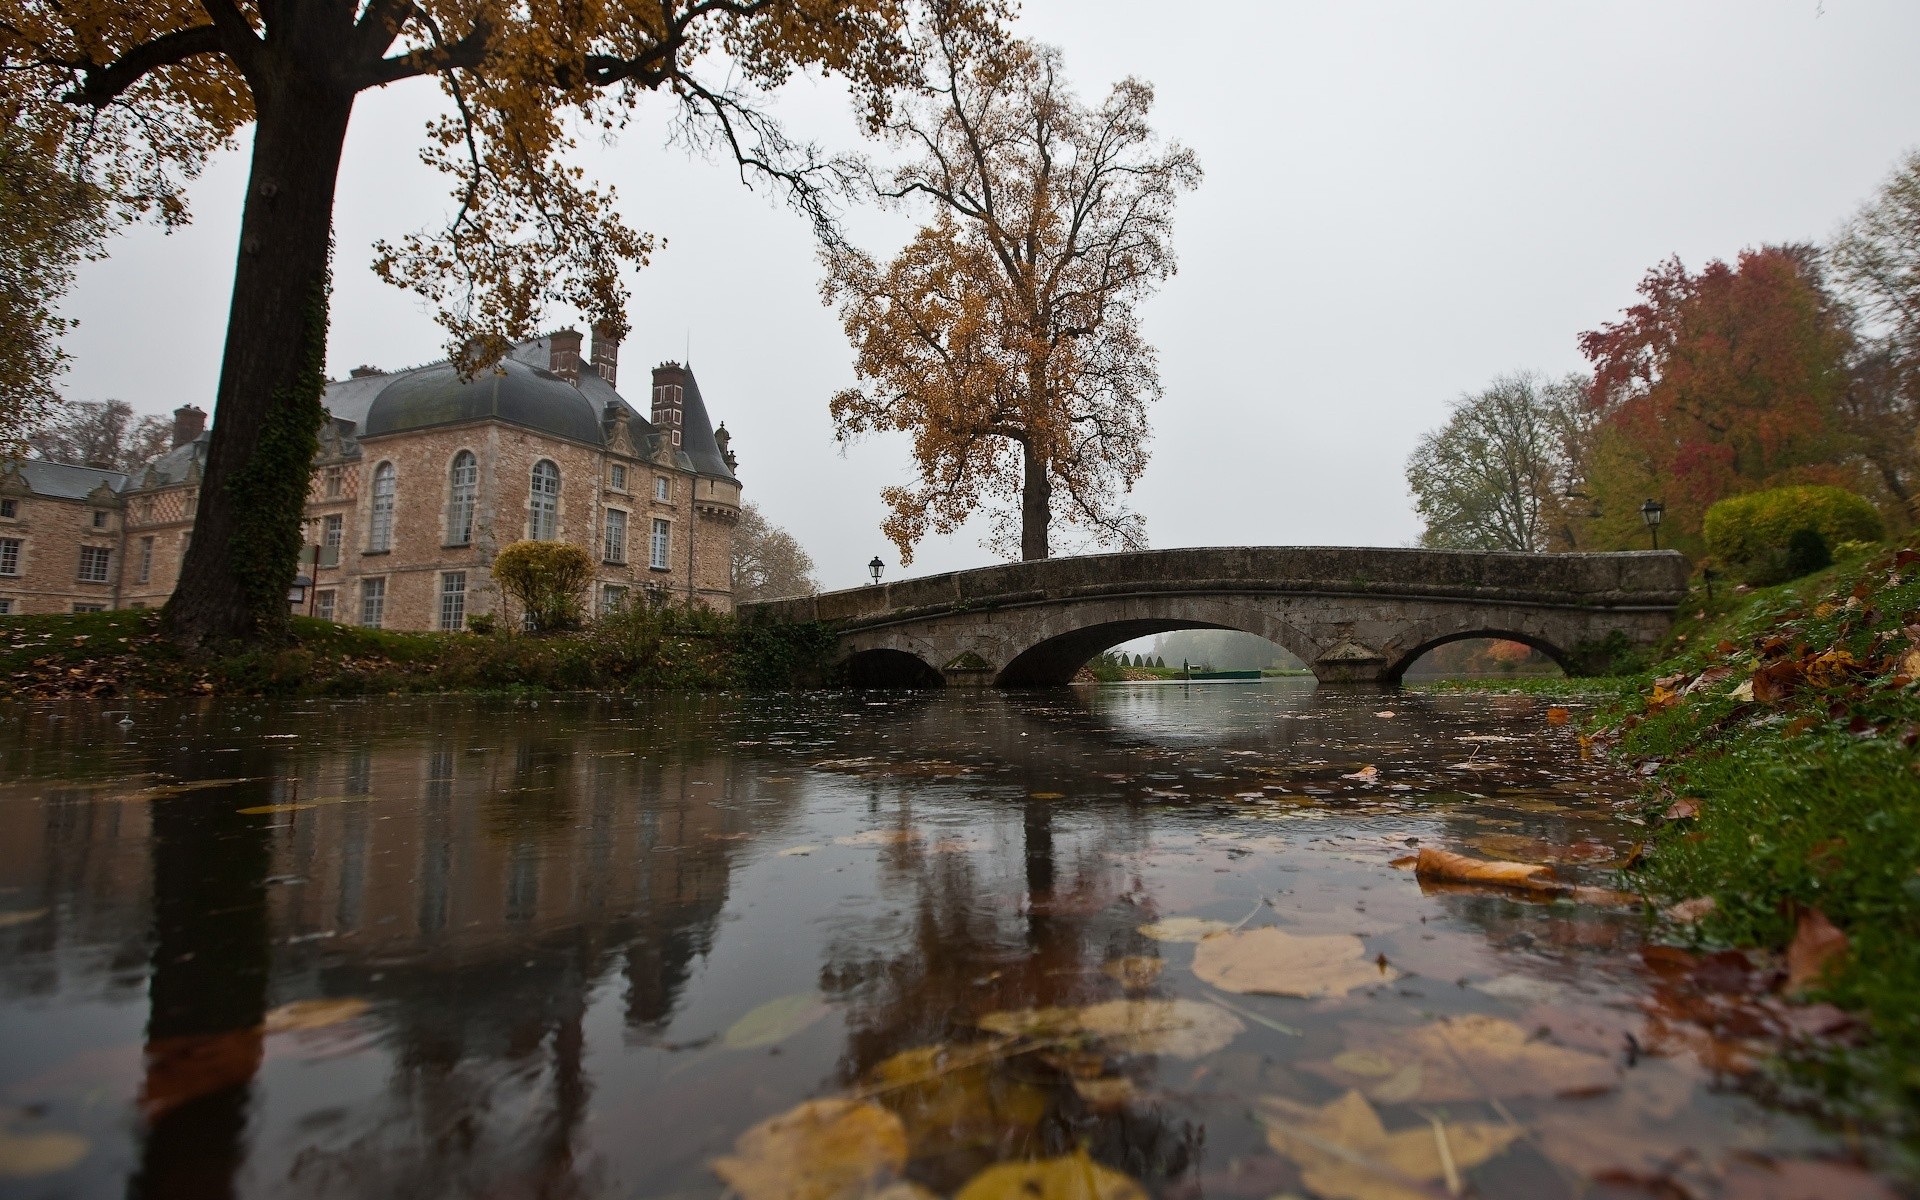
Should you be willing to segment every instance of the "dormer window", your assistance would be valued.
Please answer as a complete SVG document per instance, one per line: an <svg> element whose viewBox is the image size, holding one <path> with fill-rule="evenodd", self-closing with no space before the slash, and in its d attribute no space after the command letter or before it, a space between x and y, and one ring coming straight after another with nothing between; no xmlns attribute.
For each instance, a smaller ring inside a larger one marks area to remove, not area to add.
<svg viewBox="0 0 1920 1200"><path fill-rule="evenodd" d="M625 466L620 464L613 464L610 468L610 485L613 489L623 491L627 489L627 470Z"/></svg>
<svg viewBox="0 0 1920 1200"><path fill-rule="evenodd" d="M95 510L92 514L92 526L96 529L104 529L107 525L107 512L100 510Z"/></svg>
<svg viewBox="0 0 1920 1200"><path fill-rule="evenodd" d="M654 499L659 502L668 502L670 498L670 482L667 477L659 476L655 480Z"/></svg>
<svg viewBox="0 0 1920 1200"><path fill-rule="evenodd" d="M0 500L0 518L15 519L18 515L18 501L13 499Z"/></svg>

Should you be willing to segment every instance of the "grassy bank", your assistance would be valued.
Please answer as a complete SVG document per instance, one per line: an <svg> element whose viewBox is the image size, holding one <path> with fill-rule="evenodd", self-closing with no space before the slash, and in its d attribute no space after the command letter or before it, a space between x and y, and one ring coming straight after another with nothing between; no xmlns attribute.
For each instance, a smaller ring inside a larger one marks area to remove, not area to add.
<svg viewBox="0 0 1920 1200"><path fill-rule="evenodd" d="M104 613L0 618L0 695L38 698L206 695L353 695L407 692L780 688L821 679L832 640L819 626L751 624L701 610L662 608L615 613L582 631L544 636L413 633L373 630L302 618L294 619L294 642L286 647L224 656L188 656L159 635L157 611L124 610Z"/></svg>
<svg viewBox="0 0 1920 1200"><path fill-rule="evenodd" d="M1785 586L1700 600L1677 630L1667 658L1605 709L1594 732L1595 746L1656 767L1645 801L1647 818L1659 826L1644 868L1644 887L1663 905L1692 900L1707 914L1692 926L1668 917L1675 939L1785 952L1802 920L1818 912L1847 935L1847 952L1811 993L1864 1016L1875 1035L1862 1049L1808 1049L1783 1080L1844 1115L1886 1127L1910 1143L1920 1138L1920 751L1920 553L1902 549L1845 563Z"/></svg>

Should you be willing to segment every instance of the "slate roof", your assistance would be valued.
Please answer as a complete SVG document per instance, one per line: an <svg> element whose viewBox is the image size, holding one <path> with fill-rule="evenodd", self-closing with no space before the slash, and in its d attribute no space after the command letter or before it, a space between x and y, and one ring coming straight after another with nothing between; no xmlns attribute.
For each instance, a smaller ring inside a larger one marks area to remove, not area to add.
<svg viewBox="0 0 1920 1200"><path fill-rule="evenodd" d="M122 491L127 482L127 476L119 472L36 459L23 459L9 465L9 470L20 477L35 495L75 500L85 499L104 483L112 492Z"/></svg>

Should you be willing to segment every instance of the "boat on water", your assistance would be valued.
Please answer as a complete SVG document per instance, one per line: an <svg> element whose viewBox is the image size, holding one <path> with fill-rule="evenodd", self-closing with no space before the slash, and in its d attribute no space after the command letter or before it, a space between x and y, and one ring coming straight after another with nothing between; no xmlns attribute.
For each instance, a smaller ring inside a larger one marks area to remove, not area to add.
<svg viewBox="0 0 1920 1200"><path fill-rule="evenodd" d="M1260 680L1263 673L1259 670L1244 670L1242 671L1192 671L1185 677L1192 681L1246 680Z"/></svg>

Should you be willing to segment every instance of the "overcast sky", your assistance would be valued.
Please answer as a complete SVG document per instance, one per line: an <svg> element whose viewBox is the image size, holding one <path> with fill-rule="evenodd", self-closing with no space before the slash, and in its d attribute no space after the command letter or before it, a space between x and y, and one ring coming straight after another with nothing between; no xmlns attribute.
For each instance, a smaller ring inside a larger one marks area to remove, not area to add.
<svg viewBox="0 0 1920 1200"><path fill-rule="evenodd" d="M1179 273L1144 310L1166 393L1153 415L1152 462L1134 497L1155 547L1234 544L1409 544L1419 532L1401 476L1406 454L1458 394L1510 369L1579 370L1575 335L1615 316L1649 266L1676 252L1691 267L1763 242L1824 239L1920 140L1920 4L1913 0L1790 0L1382 3L1027 0L1020 31L1064 48L1071 78L1090 101L1129 73L1157 86L1156 127L1197 151L1207 179L1179 208ZM741 184L734 169L664 144L668 102L658 99L616 147L593 147L583 161L619 187L628 219L668 240L652 266L637 275L624 390L646 408L640 373L688 348L710 409L733 430L747 496L807 545L827 587L857 584L875 552L901 573L879 531L881 486L907 478L905 445L885 439L837 449L825 406L853 377L843 332L818 299L819 272L804 220ZM195 225L173 236L138 228L83 273L66 311L81 321L65 391L75 399L123 398L146 412L211 402L224 330L245 153L223 156L194 188ZM434 85L419 80L360 100L340 184L330 375L366 362L391 369L440 357L444 335L418 301L371 276L369 244L443 219L445 187L417 161L421 124L440 104ZM855 149L843 98L831 87L799 83L779 101L797 128ZM989 564L979 532L924 544L908 574ZM898 222L859 216L853 227L877 251L901 239Z"/></svg>

